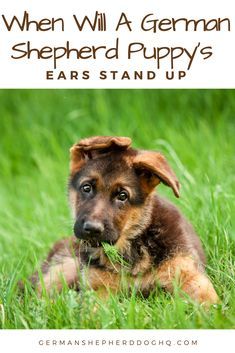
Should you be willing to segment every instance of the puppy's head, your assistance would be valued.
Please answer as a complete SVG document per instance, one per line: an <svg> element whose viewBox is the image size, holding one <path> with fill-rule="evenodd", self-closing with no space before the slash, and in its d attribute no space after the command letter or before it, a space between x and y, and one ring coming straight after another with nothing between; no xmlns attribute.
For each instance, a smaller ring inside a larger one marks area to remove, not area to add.
<svg viewBox="0 0 235 353"><path fill-rule="evenodd" d="M125 238L132 237L145 227L148 220L151 199L154 188L161 182L171 187L178 198L179 194L179 182L163 156L159 153L155 152L134 150L130 147L131 143L130 139L126 137L114 137L100 136L82 140L71 148L70 180L69 181L69 198L75 220L74 229L74 233L78 238L86 240L93 246L99 246L101 242L107 242L111 244L122 243Z"/></svg>

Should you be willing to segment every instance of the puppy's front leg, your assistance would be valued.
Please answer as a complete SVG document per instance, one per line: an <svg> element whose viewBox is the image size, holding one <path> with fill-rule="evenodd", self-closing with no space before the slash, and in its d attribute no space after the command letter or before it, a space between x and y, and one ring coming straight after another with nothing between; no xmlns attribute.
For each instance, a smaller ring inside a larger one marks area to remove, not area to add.
<svg viewBox="0 0 235 353"><path fill-rule="evenodd" d="M39 280L36 286L38 291L40 295L44 288L48 293L54 288L59 291L63 288L63 283L65 283L70 287L74 286L78 287L79 277L78 279L79 264L76 258L70 257L63 257L60 262L55 264L51 263L48 268L47 272L43 273L42 282Z"/></svg>
<svg viewBox="0 0 235 353"><path fill-rule="evenodd" d="M97 295L102 299L106 299L108 297L110 293L114 293L115 294L120 290L121 286L121 279L119 273L116 273L101 269L93 267L89 267L82 270L83 284L85 288L87 287L96 291Z"/></svg>
<svg viewBox="0 0 235 353"><path fill-rule="evenodd" d="M171 292L173 292L174 288L174 280L179 285L183 292L187 294L194 300L200 303L204 303L205 305L209 305L214 304L219 302L219 299L212 284L209 279L204 272L200 269L198 264L189 256L183 256L178 255L173 258L166 261L160 266L157 272L157 279L162 287Z"/></svg>
<svg viewBox="0 0 235 353"><path fill-rule="evenodd" d="M66 239L62 240L56 243L50 252L46 260L41 267L42 281L38 272L37 272L31 277L31 281L37 290L40 295L44 288L48 293L54 288L60 291L65 283L70 287L78 287L79 281L79 259L77 255L78 251L78 245L73 237Z"/></svg>

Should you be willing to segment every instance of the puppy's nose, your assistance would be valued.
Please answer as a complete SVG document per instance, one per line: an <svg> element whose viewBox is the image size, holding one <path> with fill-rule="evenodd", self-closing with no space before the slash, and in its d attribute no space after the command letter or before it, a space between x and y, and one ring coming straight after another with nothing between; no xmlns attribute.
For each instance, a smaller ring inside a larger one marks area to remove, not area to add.
<svg viewBox="0 0 235 353"><path fill-rule="evenodd" d="M97 221L86 221L83 226L83 228L84 232L88 235L95 236L99 236L103 233L104 229L104 226L101 222Z"/></svg>

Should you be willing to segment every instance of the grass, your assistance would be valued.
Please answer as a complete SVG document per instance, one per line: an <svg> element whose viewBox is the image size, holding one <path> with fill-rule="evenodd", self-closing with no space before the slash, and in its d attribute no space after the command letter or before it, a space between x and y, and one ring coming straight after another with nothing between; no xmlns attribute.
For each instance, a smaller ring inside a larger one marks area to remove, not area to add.
<svg viewBox="0 0 235 353"><path fill-rule="evenodd" d="M235 277L234 260L235 242L232 221L235 217L234 179L235 161L235 91L231 90L46 90L1 90L0 95L0 243L0 323L2 328L235 328ZM173 201L193 223L202 240L208 259L207 270L223 303L206 311L195 303L187 304L177 296L173 298L157 289L147 300L133 293L130 298L123 293L118 296L112 296L105 302L100 302L95 293L88 291L80 295L65 287L62 293L51 298L38 298L28 285L24 297L17 290L17 281L28 276L44 258L54 241L72 233L72 221L67 201L66 180L68 174L69 148L73 143L83 137L101 134L127 135L133 138L136 147L160 150L166 155L182 184L181 198L176 200L170 190L163 185L159 186L158 192Z"/></svg>

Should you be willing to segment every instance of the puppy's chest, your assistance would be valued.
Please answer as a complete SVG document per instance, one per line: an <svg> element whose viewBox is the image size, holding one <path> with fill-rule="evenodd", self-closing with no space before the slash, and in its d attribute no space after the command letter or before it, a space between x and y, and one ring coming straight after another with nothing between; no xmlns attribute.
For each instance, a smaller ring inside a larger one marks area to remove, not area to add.
<svg viewBox="0 0 235 353"><path fill-rule="evenodd" d="M101 248L95 249L87 249L80 252L80 260L83 268L88 268L99 269L97 270L113 273L125 273L132 276L137 276L142 275L155 268L169 255L169 251L159 239L159 236L155 229L154 234L144 235L137 239L130 240L126 249L121 253L118 261L107 256Z"/></svg>

